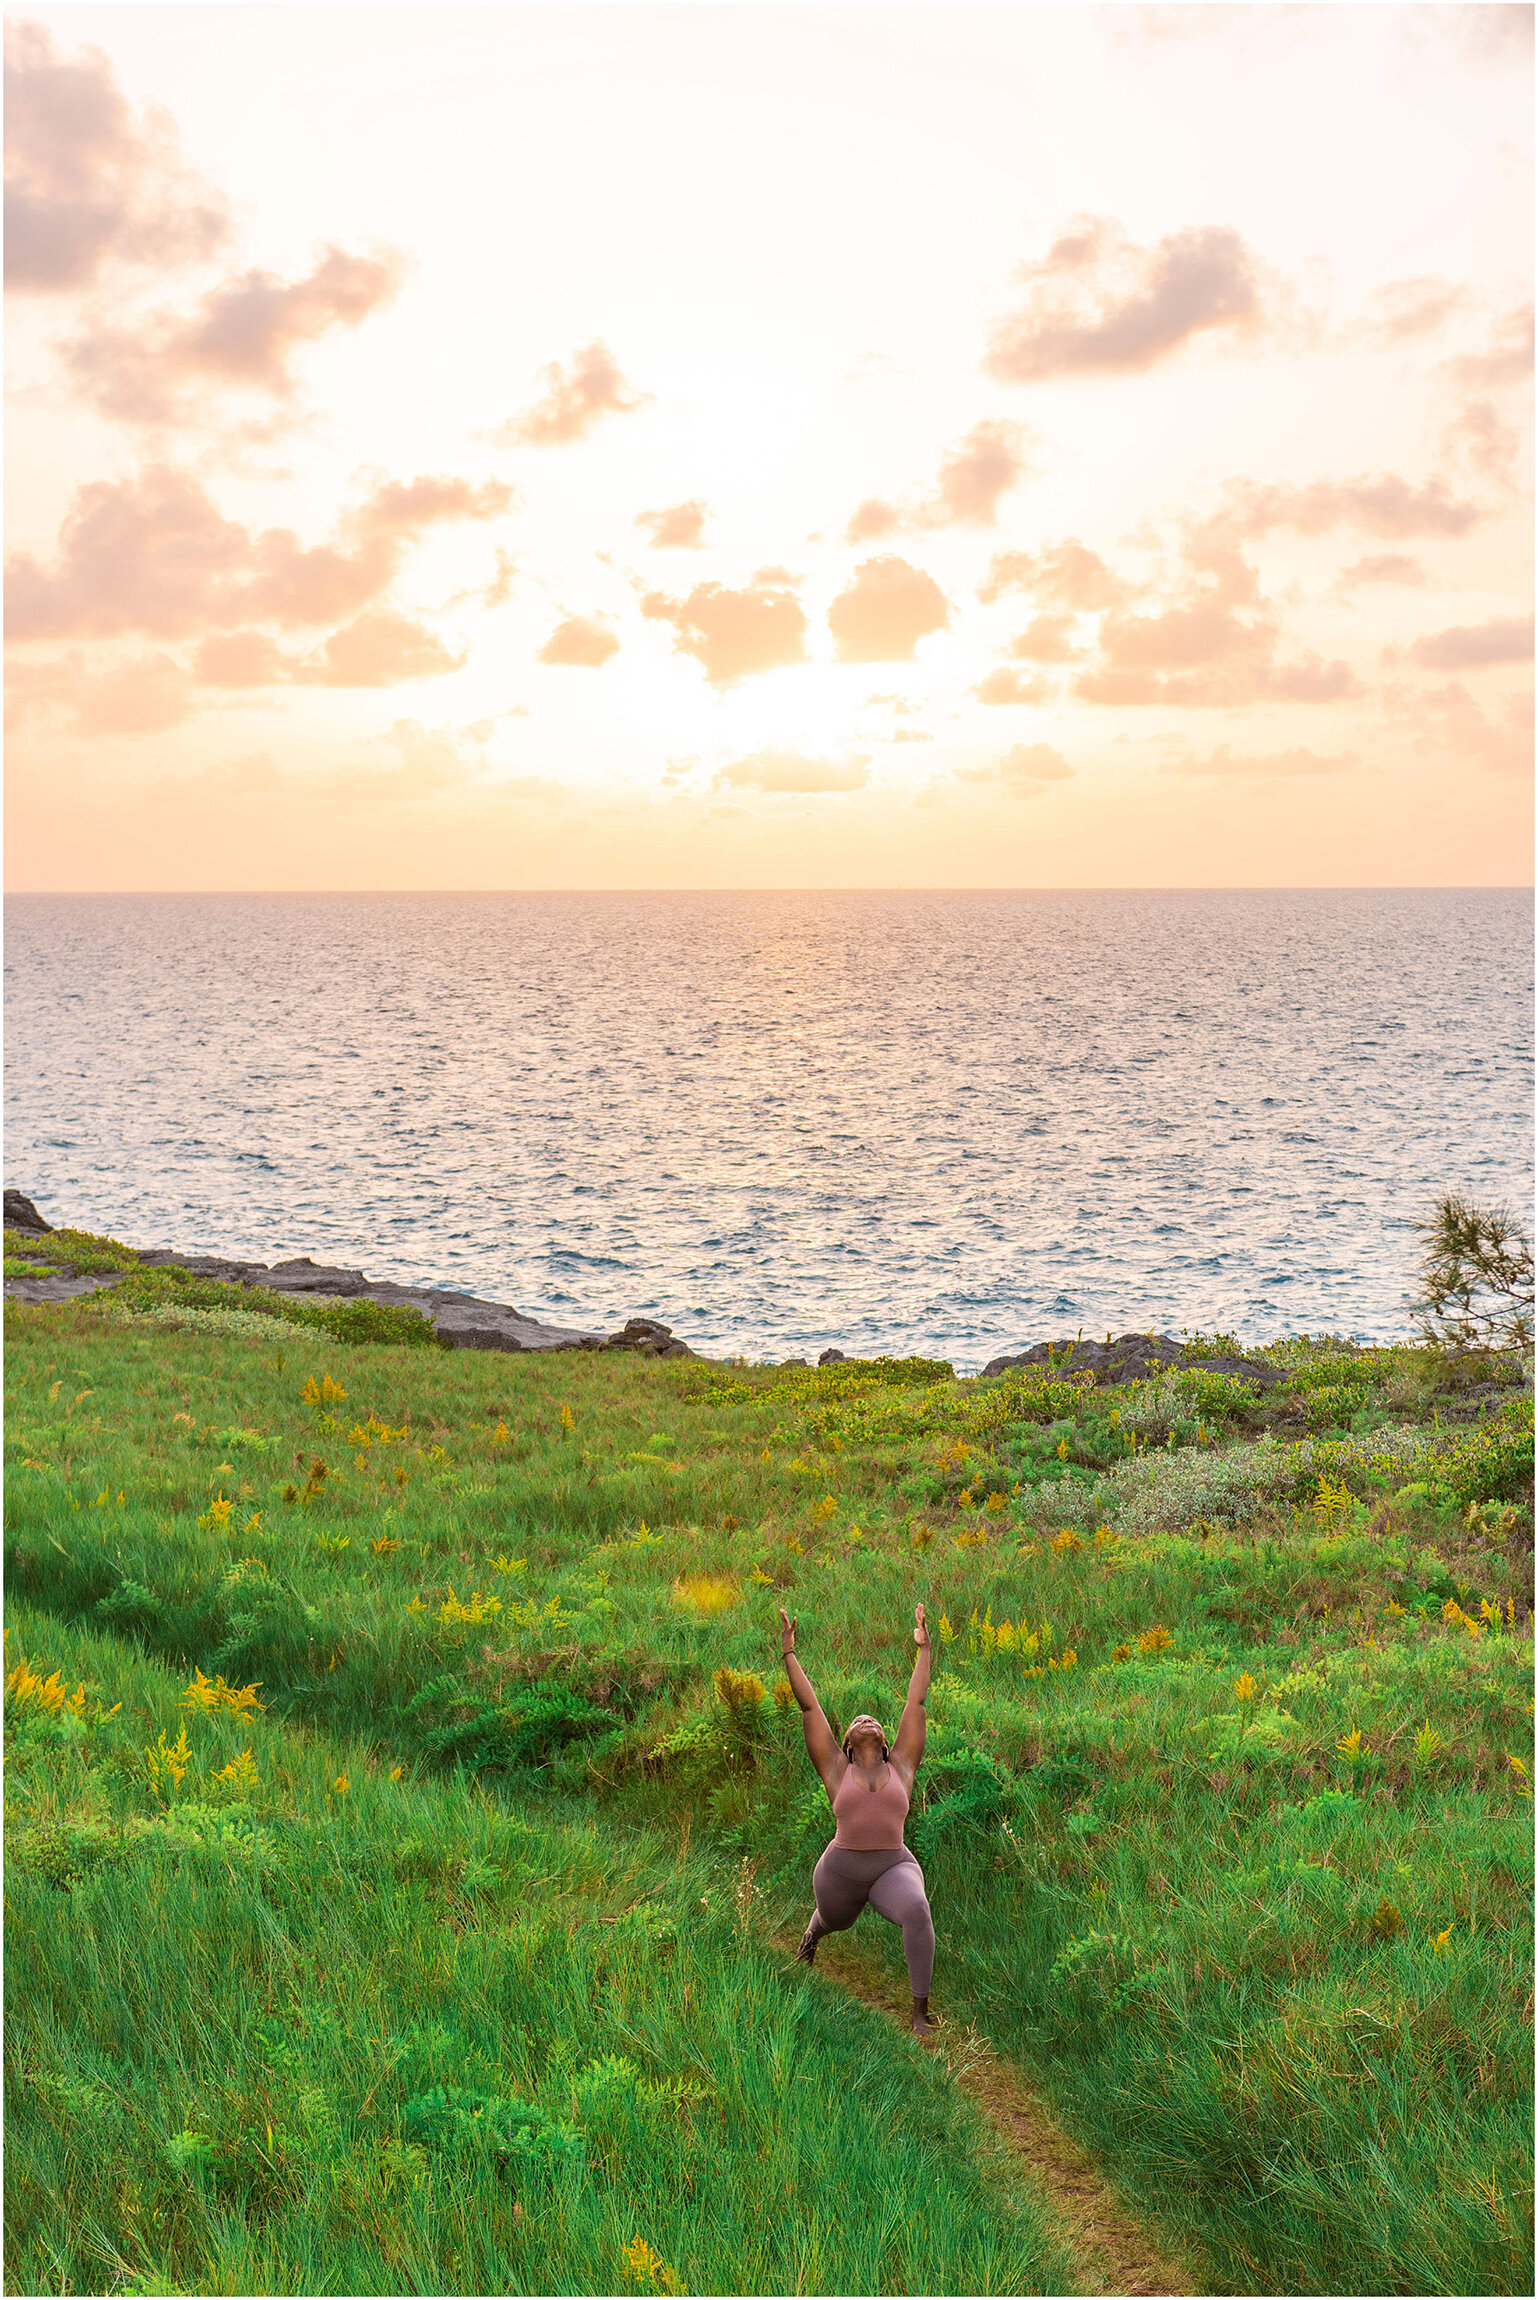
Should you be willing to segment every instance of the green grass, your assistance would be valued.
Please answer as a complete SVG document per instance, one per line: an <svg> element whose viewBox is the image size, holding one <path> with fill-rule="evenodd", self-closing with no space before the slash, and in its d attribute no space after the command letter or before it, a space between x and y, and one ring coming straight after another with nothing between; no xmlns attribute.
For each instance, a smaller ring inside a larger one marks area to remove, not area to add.
<svg viewBox="0 0 1538 2300"><path fill-rule="evenodd" d="M668 2290L663 2273L631 2273L625 2252L640 2236L685 2290L1007 2290L1062 2289L1067 2272L1031 2201L1006 2194L979 2126L919 2048L764 1955L749 1931L753 1897L721 1890L712 1863L652 1839L505 1809L492 1794L392 1776L374 1750L182 1703L180 1677L126 1647L18 1609L9 1644L73 1695L84 1681L83 1714L22 1700L10 1756L7 1993L9 2289L395 2292ZM146 1778L145 1751L178 1751L187 1736L157 1795Z"/></svg>
<svg viewBox="0 0 1538 2300"><path fill-rule="evenodd" d="M371 2015L330 2065L375 2070L356 2040L406 2033L388 1998L442 1963L447 1868L410 1924L390 1848L404 1835L524 1879L500 1913L455 1935L474 1966L421 1984L455 2035L500 1986L510 1930L565 1907L584 1859L664 1898L679 1932L668 1974L716 1955L711 2062L770 2069L790 2007L824 2002L761 1958L764 1928L804 1917L827 1810L776 1685L780 1602L830 1715L900 1705L917 1597L938 1631L930 1742L910 1838L926 1867L940 1940L936 2001L1013 2053L1125 2188L1196 2252L1215 2290L1520 2292L1531 2285L1531 1395L1508 1362L1298 1342L1272 1352L1290 1381L1263 1394L1199 1368L1119 1391L1023 1376L963 1384L922 1363L778 1373L572 1354L555 1359L346 1346L310 1329L148 1328L75 1305L9 1314L9 1588L31 1609L22 1645L133 1693L150 1743L192 1668L261 1690L260 1744L284 1752L280 1803L252 1819L309 1885L283 1899L284 1924L315 1923L292 1967L331 2004L315 1939L330 1941ZM546 2248L525 2254L462 2182L499 2177L430 2152L432 2210L392 2173L414 2250L388 2253L382 2189L313 2183L281 2204L223 2186L190 2146L133 2219L127 2141L79 2158L90 2204L63 2183L59 2116L27 2078L11 2109L12 2195L13 2282L88 2289L111 2257L198 2289L617 2289L613 2246L642 2233L686 2284L716 2289L1071 2289L1035 2224L1014 2215L948 2088L858 2006L815 2012L819 2075L784 2092L773 2222L684 2183L657 2224L605 2188L597 2141L539 2205ZM13 1781L12 2012L93 2067L92 1982L48 1981L49 1911L79 1909L80 1974L104 1971L169 1875L213 1892L206 1848L122 1852L110 1831L150 1808L111 1724L36 1755ZM412 2149L405 2103L443 2084L580 2124L572 2089L587 2061L618 2053L652 2084L696 2066L678 2042L645 2054L595 2017L608 2000L578 1929L548 1936L541 2059L475 2030L474 2076L426 2063L367 2146ZM253 2010L218 1989L217 1930L264 1941L274 1874L223 1862L229 1913L194 1916L119 2047L127 2088L142 2104L171 2048L201 2102ZM828 2103L888 2068L916 2152L893 2195L948 2184L946 2257L837 2225L848 2198ZM39 1882L39 1817L82 1829L83 1884ZM735 2189L758 2181L697 2103L703 2154ZM154 2254L132 2230L185 2228L185 2251ZM202 2131L178 2097L163 2104L166 2135ZM896 1962L896 1937L865 1919L874 1952ZM342 1804L323 1785L333 1763L354 1785Z"/></svg>

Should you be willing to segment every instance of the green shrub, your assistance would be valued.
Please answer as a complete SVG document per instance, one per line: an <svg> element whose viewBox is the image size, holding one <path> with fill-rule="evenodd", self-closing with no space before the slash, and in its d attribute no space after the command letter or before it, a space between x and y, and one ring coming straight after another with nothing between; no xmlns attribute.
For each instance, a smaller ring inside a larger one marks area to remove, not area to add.
<svg viewBox="0 0 1538 2300"><path fill-rule="evenodd" d="M24 1254L27 1262L48 1264L66 1273L94 1275L136 1270L139 1266L138 1253L111 1238L65 1227L43 1234L11 1229L5 1232L5 1242L9 1253Z"/></svg>
<svg viewBox="0 0 1538 2300"><path fill-rule="evenodd" d="M1531 1487L1534 1473L1534 1398L1530 1394L1505 1399L1497 1412L1455 1439L1438 1453L1430 1483L1458 1505L1516 1498Z"/></svg>
<svg viewBox="0 0 1538 2300"><path fill-rule="evenodd" d="M449 1348L423 1313L408 1305L389 1305L356 1298L300 1301L259 1286L239 1286L199 1276L170 1265L154 1270L137 1270L112 1291L111 1315L146 1315L169 1309L256 1315L322 1333L347 1344L384 1344L410 1347Z"/></svg>

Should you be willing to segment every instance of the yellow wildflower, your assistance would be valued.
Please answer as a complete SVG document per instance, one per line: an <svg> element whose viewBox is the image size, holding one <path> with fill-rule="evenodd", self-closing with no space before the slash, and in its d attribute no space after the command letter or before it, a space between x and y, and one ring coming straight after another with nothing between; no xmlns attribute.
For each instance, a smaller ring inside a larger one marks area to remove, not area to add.
<svg viewBox="0 0 1538 2300"><path fill-rule="evenodd" d="M672 2270L644 2237L638 2234L620 2251L628 2279L652 2291L667 2294L676 2294L683 2290Z"/></svg>
<svg viewBox="0 0 1538 2300"><path fill-rule="evenodd" d="M1235 1682L1234 1689L1236 1698L1241 1704L1253 1700L1257 1690L1256 1682L1250 1672L1246 1670Z"/></svg>
<svg viewBox="0 0 1538 2300"><path fill-rule="evenodd" d="M195 1665L193 1681L185 1689L181 1697L183 1705L210 1713L224 1711L246 1716L263 1714L265 1706L256 1697L261 1680L242 1687L229 1686L220 1674L210 1680Z"/></svg>

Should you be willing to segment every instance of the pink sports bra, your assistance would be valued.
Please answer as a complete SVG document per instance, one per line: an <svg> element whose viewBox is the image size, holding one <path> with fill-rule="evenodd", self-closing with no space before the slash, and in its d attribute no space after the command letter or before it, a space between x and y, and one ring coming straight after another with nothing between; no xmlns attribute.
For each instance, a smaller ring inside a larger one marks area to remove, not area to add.
<svg viewBox="0 0 1538 2300"><path fill-rule="evenodd" d="M903 1826L910 1807L909 1792L889 1762L874 1791L865 1786L851 1762L831 1799L837 1827L833 1844L852 1850L873 1852L903 1845Z"/></svg>

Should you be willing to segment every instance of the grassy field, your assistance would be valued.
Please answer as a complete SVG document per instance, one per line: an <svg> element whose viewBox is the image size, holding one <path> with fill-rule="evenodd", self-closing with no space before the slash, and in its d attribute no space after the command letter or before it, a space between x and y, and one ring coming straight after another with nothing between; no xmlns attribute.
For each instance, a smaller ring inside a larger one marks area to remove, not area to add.
<svg viewBox="0 0 1538 2300"><path fill-rule="evenodd" d="M8 1312L8 2276L11 2289L1073 2291L1076 2273L934 2061L768 1949L770 1932L803 1921L828 1819L778 1667L777 1606L799 1618L798 1651L834 1720L900 1706L916 1598L938 1632L929 1747L910 1838L926 1868L939 1936L936 2006L985 2030L1220 2291L1515 2292L1532 2288L1532 1394L1506 1362L1295 1341L1268 1353L1289 1378L1265 1393L1199 1366L1121 1389L1031 1374L967 1383L923 1362L780 1371L590 1356L448 1354L281 1324L155 1297L126 1319L107 1304ZM869 1953L896 1964L896 1933L866 1917Z"/></svg>

